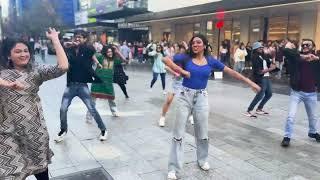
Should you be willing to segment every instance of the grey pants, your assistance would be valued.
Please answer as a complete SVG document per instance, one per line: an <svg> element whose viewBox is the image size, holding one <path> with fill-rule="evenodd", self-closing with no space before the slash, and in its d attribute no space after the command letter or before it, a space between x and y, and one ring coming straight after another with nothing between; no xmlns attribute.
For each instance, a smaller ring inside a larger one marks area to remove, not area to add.
<svg viewBox="0 0 320 180"><path fill-rule="evenodd" d="M194 123L195 140L197 148L197 160L200 167L207 161L208 153L208 121L209 111L208 98L208 94L206 90L196 90L190 89L183 87L178 95L177 102L177 109L176 118L173 129L173 137L168 167L168 171L175 171L178 173L182 170L184 154L184 136L186 123L188 118L191 113L193 113Z"/></svg>
<svg viewBox="0 0 320 180"><path fill-rule="evenodd" d="M112 112L112 114L116 113L117 111L116 102L115 104L114 100L108 100L109 107L111 112ZM88 120L92 120L93 117L91 115L89 111L87 111L86 114L86 119ZM95 106L96 102L95 104L96 101L96 98L93 98L92 96L92 99Z"/></svg>

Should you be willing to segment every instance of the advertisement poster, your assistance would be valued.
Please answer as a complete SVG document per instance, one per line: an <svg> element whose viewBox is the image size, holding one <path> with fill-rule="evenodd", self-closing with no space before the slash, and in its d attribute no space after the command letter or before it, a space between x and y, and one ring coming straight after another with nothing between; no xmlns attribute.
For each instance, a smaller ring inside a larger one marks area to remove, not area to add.
<svg viewBox="0 0 320 180"><path fill-rule="evenodd" d="M116 11L125 6L127 2L127 0L90 0L89 16L90 15L102 14L111 12Z"/></svg>

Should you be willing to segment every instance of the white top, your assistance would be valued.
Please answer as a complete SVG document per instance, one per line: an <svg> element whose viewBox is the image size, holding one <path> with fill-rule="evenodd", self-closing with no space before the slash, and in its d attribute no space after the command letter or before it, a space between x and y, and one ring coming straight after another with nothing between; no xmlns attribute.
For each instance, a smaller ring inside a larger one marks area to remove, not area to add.
<svg viewBox="0 0 320 180"><path fill-rule="evenodd" d="M247 56L247 52L245 48L243 50L239 48L237 48L236 53L235 51L234 58L235 62L245 61L245 57Z"/></svg>
<svg viewBox="0 0 320 180"><path fill-rule="evenodd" d="M266 69L268 69L266 60L262 58L263 60L263 67L264 71ZM264 74L264 77L269 77L270 75L270 73L268 72Z"/></svg>

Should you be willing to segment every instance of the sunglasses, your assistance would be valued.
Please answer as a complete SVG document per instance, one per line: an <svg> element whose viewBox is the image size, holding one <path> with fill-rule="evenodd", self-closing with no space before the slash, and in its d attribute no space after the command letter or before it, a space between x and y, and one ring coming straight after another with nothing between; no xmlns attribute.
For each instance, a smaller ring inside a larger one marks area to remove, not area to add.
<svg viewBox="0 0 320 180"><path fill-rule="evenodd" d="M312 46L311 44L306 43L301 45L302 47L303 48L308 47L308 48Z"/></svg>

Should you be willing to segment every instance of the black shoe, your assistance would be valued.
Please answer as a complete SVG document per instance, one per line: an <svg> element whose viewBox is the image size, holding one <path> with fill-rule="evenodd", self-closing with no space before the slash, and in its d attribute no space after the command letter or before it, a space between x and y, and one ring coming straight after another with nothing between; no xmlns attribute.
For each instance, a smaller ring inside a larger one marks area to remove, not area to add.
<svg viewBox="0 0 320 180"><path fill-rule="evenodd" d="M311 139L312 138L316 139L317 142L320 142L320 135L317 133L312 134L314 133L308 133L308 135Z"/></svg>
<svg viewBox="0 0 320 180"><path fill-rule="evenodd" d="M286 137L284 137L282 143L281 141L281 146L284 147L288 147L290 144L290 138Z"/></svg>

